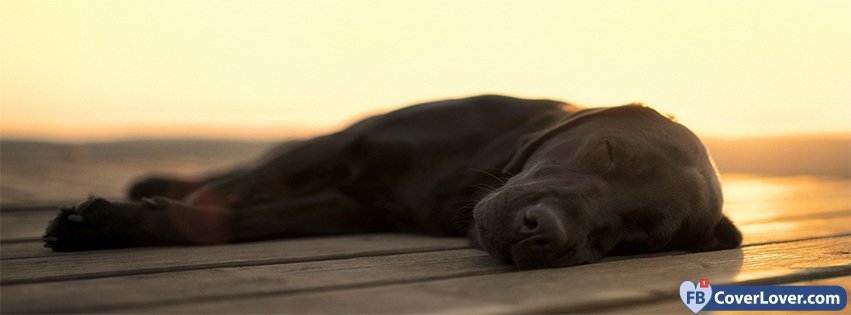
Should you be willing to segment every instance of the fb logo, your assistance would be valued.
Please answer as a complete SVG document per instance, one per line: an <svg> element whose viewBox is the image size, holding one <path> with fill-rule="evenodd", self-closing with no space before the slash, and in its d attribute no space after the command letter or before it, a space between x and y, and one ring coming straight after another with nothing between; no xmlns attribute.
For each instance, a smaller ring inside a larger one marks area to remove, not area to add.
<svg viewBox="0 0 851 315"><path fill-rule="evenodd" d="M683 302L692 312L697 313L707 305L712 293L712 289L707 279L704 278L699 281L697 287L692 281L685 281L680 284L680 296Z"/></svg>

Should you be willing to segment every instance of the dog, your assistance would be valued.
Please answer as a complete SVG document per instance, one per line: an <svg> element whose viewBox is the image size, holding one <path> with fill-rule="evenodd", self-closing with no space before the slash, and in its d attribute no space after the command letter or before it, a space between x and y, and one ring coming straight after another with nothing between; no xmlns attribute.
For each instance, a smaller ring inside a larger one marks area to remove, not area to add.
<svg viewBox="0 0 851 315"><path fill-rule="evenodd" d="M129 190L130 201L115 202L93 197L74 207L65 208L49 223L44 238L45 246L57 251L179 244L213 244L291 237L382 232L402 232L435 235L467 236L471 242L496 258L524 269L570 266L595 262L606 256L677 250L704 251L734 248L741 244L741 233L722 212L722 193L716 168L704 146L694 134L674 120L640 104L584 109L560 101L523 99L492 94L418 104L365 119L335 133L281 144L253 164L198 180L150 178L137 182Z"/></svg>

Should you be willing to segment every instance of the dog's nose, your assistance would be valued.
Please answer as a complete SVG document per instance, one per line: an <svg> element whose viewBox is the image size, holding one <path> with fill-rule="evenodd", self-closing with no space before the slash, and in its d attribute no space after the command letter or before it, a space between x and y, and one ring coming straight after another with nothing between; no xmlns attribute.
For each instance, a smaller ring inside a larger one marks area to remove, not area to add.
<svg viewBox="0 0 851 315"><path fill-rule="evenodd" d="M541 252L543 254L547 253L556 248L563 246L567 241L567 232L564 225L557 211L551 207L543 205L537 205L526 208L520 215L520 225L519 229L524 239L522 242L524 247L533 247L528 249Z"/></svg>

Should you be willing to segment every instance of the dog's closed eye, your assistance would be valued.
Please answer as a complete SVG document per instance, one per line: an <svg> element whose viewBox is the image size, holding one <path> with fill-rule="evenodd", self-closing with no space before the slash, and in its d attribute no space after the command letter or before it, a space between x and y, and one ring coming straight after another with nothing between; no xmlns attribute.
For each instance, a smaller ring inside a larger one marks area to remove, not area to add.
<svg viewBox="0 0 851 315"><path fill-rule="evenodd" d="M611 141L610 139L603 139L602 141L604 144L610 162L614 162L614 154Z"/></svg>
<svg viewBox="0 0 851 315"><path fill-rule="evenodd" d="M613 169L617 157L614 145L611 139L604 138L602 139L595 140L587 145L585 150L584 163L589 169L607 173Z"/></svg>

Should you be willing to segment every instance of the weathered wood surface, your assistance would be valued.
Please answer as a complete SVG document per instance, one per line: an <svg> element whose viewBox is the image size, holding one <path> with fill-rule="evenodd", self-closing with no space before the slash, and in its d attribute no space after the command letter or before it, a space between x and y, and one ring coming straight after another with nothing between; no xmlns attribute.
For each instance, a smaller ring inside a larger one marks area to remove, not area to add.
<svg viewBox="0 0 851 315"><path fill-rule="evenodd" d="M7 212L0 209L0 241L4 242L27 241L39 240L43 233L47 225L48 221L58 214L58 209L51 209L49 210L38 208L31 211L21 211Z"/></svg>
<svg viewBox="0 0 851 315"><path fill-rule="evenodd" d="M303 243L311 244L317 242L340 242L344 246L351 242L352 236L341 236L337 237L296 239L211 247L175 247L105 250L89 252L54 252L41 246L41 242L36 240L15 242L3 244L3 251L1 256L3 260L13 259L26 262L23 266L30 263L49 264L53 260L64 260L76 256L86 256L92 259L112 259L118 261L125 260L124 256L141 257L147 253L161 253L166 256L176 253L191 255L204 255L210 252L233 251L237 253L244 251L262 251L266 248L299 246ZM745 223L738 226L744 235L743 245L758 244L834 236L851 233L851 212L844 212L836 215L832 213L829 218L793 218L768 222ZM433 238L410 235L395 235L387 234L364 238L367 243L377 239L377 242L396 242L393 238L420 241L424 244L430 244L452 248L464 247L466 243L463 239L453 238ZM425 246L419 248L426 248L430 250L446 248ZM385 240L381 237L390 237L390 240ZM111 260L101 260L105 262L114 262ZM408 245L405 241L399 243ZM359 238L364 236L354 236Z"/></svg>
<svg viewBox="0 0 851 315"><path fill-rule="evenodd" d="M244 253L251 255L267 250L274 252L285 251L287 255L292 255L291 246L310 246L317 242L321 243L330 242L344 246L354 245L350 236L316 239L300 239L211 247L122 249L87 252L56 253L42 247L39 241L14 242L3 245L2 260L15 260L7 262L5 269L12 271L34 264L45 264L54 265L54 261L64 261L55 264L62 270L63 264L74 263L89 265L86 261L76 261L76 256L82 256L88 259L110 263L111 268L130 268L123 271L140 270L131 268L140 264L136 259L127 259L127 256L148 259L143 269L156 270L169 267L156 265L150 254L168 256L178 253L193 256L207 256L211 252L228 252L236 258ZM804 219L794 218L772 222L746 223L738 225L744 235L744 245L757 244L833 236L851 233L851 212L827 218ZM377 245L384 245L386 241L393 245L412 246L403 248L388 247L384 249L415 250L434 250L464 247L465 243L461 238L438 239L408 235L378 236L390 239L363 238L362 242L373 242ZM38 270L41 277L78 277L96 273L86 268L74 268L76 275L66 274L56 275L47 270ZM186 264L208 265L214 262L233 264L238 262L223 260L218 256L211 256L209 260L203 261L181 260L182 265L171 267L186 268ZM33 281L26 278L10 278L2 277L3 281ZM266 257L265 259L284 259L281 257ZM26 275L21 272L14 272L19 277ZM420 241L419 245L404 240ZM108 272L100 269L99 273ZM153 264L159 268L151 268ZM280 250L267 249L275 248Z"/></svg>
<svg viewBox="0 0 851 315"><path fill-rule="evenodd" d="M25 206L35 204L59 204L76 201L91 194L112 198L122 197L129 182L142 175L155 173L193 177L249 161L274 144L268 142L219 141L176 141L135 141L74 144L67 144L9 141L3 141L0 153L0 163L3 167L0 185L0 202L6 206Z"/></svg>
<svg viewBox="0 0 851 315"><path fill-rule="evenodd" d="M384 255L398 253L442 250L470 247L462 238L436 238L407 235L376 235L311 238L213 246L124 249L105 251L96 251L70 256L49 256L3 260L0 284L12 284L111 276L125 274L146 274L191 269L274 264L347 258L351 257Z"/></svg>
<svg viewBox="0 0 851 315"><path fill-rule="evenodd" d="M2 274L24 275L14 268L29 268L39 277L27 278L15 285L15 278L3 288L3 311L42 312L138 311L143 312L206 312L210 301L225 300L238 302L244 299L254 300L258 296L311 296L316 293L322 300L335 291L351 291L362 287L373 291L386 286L457 279L485 274L509 272L511 268L493 262L482 252L471 249L450 250L421 253L340 259L307 256L305 261L269 261L265 256L276 251L261 249L265 247L298 243L312 240L289 240L264 243L240 244L223 251L230 259L242 252L250 254L252 245L261 248L248 264L231 266L208 265L204 262L189 261L189 265L171 270L167 263L165 269L132 269L151 264L156 267L156 256L180 258L198 256L193 250L204 252L218 247L162 248L133 249L85 253L53 254L39 248L44 256L27 259L4 258ZM822 219L818 212L810 219L793 216L786 220L740 224L748 244L786 242L801 239L848 234L849 213L841 212ZM468 304L437 298L454 307L432 311L533 312L551 310L566 311L595 309L551 304L540 302L547 307L526 305L517 309L503 309L487 303L457 308ZM332 312L339 309L316 308L309 300L304 304L276 304L267 307L282 310L313 312ZM3 253L15 253L14 247L31 248L39 242L16 242L3 244ZM112 270L105 274L96 274L100 268L126 262L133 268ZM386 304L382 311L429 311L428 306L410 304L416 309L395 309ZM347 308L354 306L335 300L334 305ZM594 305L596 300L582 298L577 300ZM464 247L463 240L449 239L456 245ZM95 292L82 298L74 292ZM623 303L643 303L644 299L634 301L627 299ZM851 247L847 239L842 239L844 248ZM649 265L660 268L664 265L654 262ZM267 309L253 307L249 309L261 312ZM601 286L600 292L610 292ZM768 271L757 268L756 273ZM673 269L681 269L675 262ZM95 270L93 275L85 270ZM329 250L321 247L318 252ZM809 248L799 251L811 252ZM101 298L112 295L116 298Z"/></svg>
<svg viewBox="0 0 851 315"><path fill-rule="evenodd" d="M488 258L480 251L469 249L438 252L332 260L316 262L287 263L283 261L270 265L235 267L213 267L199 265L200 270L174 271L163 275L158 272L152 274L132 275L134 271L127 271L131 276L123 276L119 273L112 277L62 282L45 282L4 287L4 309L18 311L41 312L54 312L114 310L157 304L178 304L190 302L198 303L212 299L272 294L299 294L307 292L422 281L510 271L510 267L498 264ZM788 235L778 231L766 232L760 242L788 241ZM91 293L80 297L74 293L82 291ZM41 299L51 303L36 303L32 298ZM814 220L814 222L831 222L831 220ZM284 243L298 242L303 240L284 241ZM119 252L131 252L134 250L119 250ZM161 249L145 249L157 252ZM34 266L53 264L41 263ZM119 295L113 298L105 298L113 295ZM849 225L844 225L847 233ZM67 270L73 274L77 271Z"/></svg>
<svg viewBox="0 0 851 315"><path fill-rule="evenodd" d="M418 253L269 265L242 267L202 269L159 274L121 276L63 282L49 282L5 287L2 303L7 310L34 312L105 311L125 310L132 307L148 307L156 305L175 304L275 294L300 294L421 281L472 276L514 270L511 266L499 264L480 251L471 249L462 249L436 252ZM83 291L88 293L80 297L74 293ZM38 303L39 299L45 299L51 303ZM133 294L127 294L131 289Z"/></svg>
<svg viewBox="0 0 851 315"><path fill-rule="evenodd" d="M26 279L30 285L6 286L6 293L12 296L41 296L54 303L34 304L27 298L6 302L12 305L36 305L40 307L29 311L48 312L119 309L133 306L205 300L215 297L262 295L272 293L293 293L430 280L512 271L511 267L492 260L484 252L473 249L458 249L418 253L287 263L283 261L255 266L215 267L204 263L193 266L180 266L191 270L151 272L139 275L138 262L112 261L113 268L128 268L110 277L93 279L90 273L80 275L77 270L63 269L53 272L66 272L53 276L53 280L70 277L83 280L63 282L44 282L44 278ZM808 220L768 223L753 223L742 227L746 234L745 247L761 244L795 241L815 237L805 232L811 230L824 232L820 236L851 234L851 214L839 220ZM10 260L16 267L25 269L32 264L64 266L68 263L45 263L43 259ZM267 242L268 251L285 250L304 240ZM199 283L178 281L174 279L203 279L203 290L196 289ZM92 294L80 297L72 294L79 289ZM78 260L78 257L54 257L58 259ZM116 292L122 292L120 297L106 298ZM347 243L345 238L333 238L333 241ZM134 295L124 295L123 291L132 290ZM460 239L459 242L446 245L464 246ZM146 249L164 255L159 249ZM630 259L633 257L618 257L612 259ZM162 272L170 272L167 276L157 274ZM133 249L121 251L133 253ZM187 253L194 248L185 248ZM404 248L411 251L417 248ZM266 254L256 258L270 256Z"/></svg>
<svg viewBox="0 0 851 315"><path fill-rule="evenodd" d="M849 186L847 195L812 197L802 200L791 202L782 198L764 200L760 202L753 201L727 202L725 206L725 211L737 225L752 223L771 223L780 220L810 220L816 218L829 219L846 216L851 212L851 186ZM57 206L52 207L36 207L28 209L22 209L14 207L6 210L0 210L0 241L6 243L40 239L48 221L58 213Z"/></svg>
<svg viewBox="0 0 851 315"><path fill-rule="evenodd" d="M4 142L0 207L0 313L407 313L547 313L551 312L614 313L688 313L676 296L680 281L707 277L715 284L763 283L768 284L835 283L848 286L851 269L851 180L807 177L766 177L724 174L725 211L743 231L745 244L741 249L701 253L672 252L646 255L606 258L602 263L574 267L520 272L489 258L485 252L470 248L464 239L383 234L285 240L207 247L142 248L56 254L42 247L38 239L58 206L76 203L89 193L119 198L128 180L145 171L169 172L189 176L244 160L245 154L231 154L233 147L221 148L208 144L201 154L181 154L183 143L175 142L140 154L131 145L114 151L112 146L58 146L24 155L10 155ZM252 144L241 152L259 153L266 144Z"/></svg>
<svg viewBox="0 0 851 315"><path fill-rule="evenodd" d="M851 244L851 237L826 239L756 246L740 249L684 255L622 260L575 267L471 276L458 278L314 293L266 296L134 309L132 311L142 313L232 313L250 309L255 312L270 313L284 311L298 313L502 313L551 313L584 312L600 305L639 302L643 300L677 295L680 281L698 276L710 278L717 284L732 284L766 278L785 277L804 272L816 275L847 275L851 270L851 254L847 251Z"/></svg>

